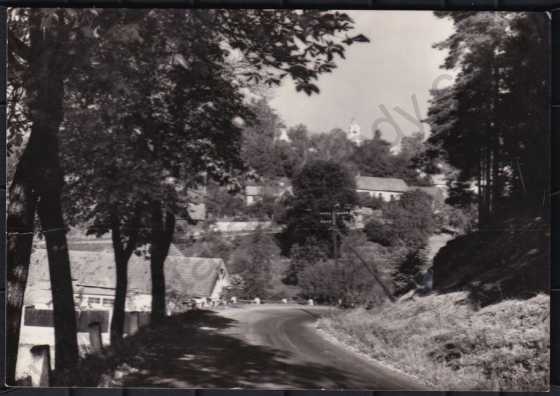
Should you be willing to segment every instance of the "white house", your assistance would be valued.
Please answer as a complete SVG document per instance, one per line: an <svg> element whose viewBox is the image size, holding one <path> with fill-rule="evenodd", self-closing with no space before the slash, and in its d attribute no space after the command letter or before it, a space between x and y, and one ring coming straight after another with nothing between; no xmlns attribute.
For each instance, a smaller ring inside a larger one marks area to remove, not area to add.
<svg viewBox="0 0 560 396"><path fill-rule="evenodd" d="M371 197L376 197L384 200L385 201L389 201L393 199L398 199L405 192L409 190L407 183L404 180L396 178L375 177L365 176L357 176L355 180L356 182L356 191L359 193L366 193Z"/></svg>
<svg viewBox="0 0 560 396"><path fill-rule="evenodd" d="M75 306L81 320L87 320L90 315L103 319L102 338L104 344L109 344L109 332L115 295L115 263L110 239L83 238L81 241L69 240L69 249ZM228 271L222 259L218 258L185 257L173 244L164 265L168 306L168 313L189 309L187 301L193 299L218 300L229 281ZM48 317L52 316L52 298L47 253L43 243L34 247L30 262L28 283L23 304L30 309L38 311L34 317L40 316L41 324L31 316L26 321L26 309L23 313L18 358L17 376L24 376L29 362L29 350L31 346L41 344L54 345L54 329ZM149 315L151 308L151 291L150 260L134 254L130 258L128 270L128 290L125 303L125 312L140 312L144 316ZM78 342L82 351L86 351L89 344L87 323L80 323L78 331ZM54 347L50 353L54 363Z"/></svg>
<svg viewBox="0 0 560 396"><path fill-rule="evenodd" d="M77 310L112 310L115 292L115 270L114 257L110 241L105 240L106 244L97 246L98 251L80 250L76 243L71 243L70 257L75 303ZM186 257L173 244L164 265L167 292L174 295L179 295L187 299L193 297L202 297L212 299L219 299L224 287L228 284L229 274L222 258ZM150 259L133 253L128 263L128 288L125 306L125 311L151 311L151 290ZM31 259L28 284L24 304L43 307L47 309L52 308L52 302L46 249L39 247L33 253Z"/></svg>
<svg viewBox="0 0 560 396"><path fill-rule="evenodd" d="M247 185L245 188L245 202L248 207L262 200L266 196L271 196L277 198L281 197L285 194L292 194L292 187L289 178L281 178L275 181L258 185Z"/></svg>

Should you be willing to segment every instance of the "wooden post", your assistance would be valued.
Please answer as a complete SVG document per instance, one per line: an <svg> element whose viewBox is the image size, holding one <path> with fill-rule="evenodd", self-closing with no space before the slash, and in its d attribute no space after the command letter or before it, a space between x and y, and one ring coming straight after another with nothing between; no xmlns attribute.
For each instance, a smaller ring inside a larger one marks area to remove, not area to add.
<svg viewBox="0 0 560 396"><path fill-rule="evenodd" d="M139 313L138 311L134 311L129 313L129 335L133 335L134 334L138 331L139 325Z"/></svg>
<svg viewBox="0 0 560 396"><path fill-rule="evenodd" d="M31 380L31 386L36 387L50 387L50 373L51 369L50 362L50 345L37 345L30 348L31 358L30 372Z"/></svg>
<svg viewBox="0 0 560 396"><path fill-rule="evenodd" d="M91 349L95 353L101 352L103 349L102 337L101 322L93 322L88 325L88 329Z"/></svg>

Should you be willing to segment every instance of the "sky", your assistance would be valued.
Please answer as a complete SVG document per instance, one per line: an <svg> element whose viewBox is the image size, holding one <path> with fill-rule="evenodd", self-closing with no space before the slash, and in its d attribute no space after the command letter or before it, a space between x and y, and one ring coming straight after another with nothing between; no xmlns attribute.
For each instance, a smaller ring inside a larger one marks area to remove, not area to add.
<svg viewBox="0 0 560 396"><path fill-rule="evenodd" d="M432 44L444 40L452 33L452 22L434 17L433 12L413 11L354 11L348 12L355 22L355 33L363 33L370 39L370 43L356 43L346 49L346 59L337 59L338 68L331 73L319 77L318 86L321 90L319 95L308 96L301 92L296 92L292 82L288 81L273 91L270 103L288 127L301 123L305 124L312 133L327 132L336 127L347 130L353 119L360 127L364 138L372 137L372 128L378 127L386 140L393 141L399 136L410 134L420 130L429 133L427 125L418 122L426 116L430 88L434 85L441 87L450 83L450 73L440 68L446 53L432 48Z"/></svg>

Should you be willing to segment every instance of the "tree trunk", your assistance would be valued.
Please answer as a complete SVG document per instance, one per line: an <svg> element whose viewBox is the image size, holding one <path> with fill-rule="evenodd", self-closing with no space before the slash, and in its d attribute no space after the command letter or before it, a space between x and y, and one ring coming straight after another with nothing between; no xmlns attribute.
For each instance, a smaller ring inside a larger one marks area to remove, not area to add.
<svg viewBox="0 0 560 396"><path fill-rule="evenodd" d="M156 202L152 204L152 224L151 247L151 263L152 294L151 317L151 322L155 324L162 320L166 315L166 303L165 295L166 289L165 284L164 263L169 251L175 226L175 217L171 212L166 212L164 223L162 207L161 202Z"/></svg>
<svg viewBox="0 0 560 396"><path fill-rule="evenodd" d="M41 136L42 148L36 159L41 168L40 174L36 183L39 197L38 206L38 213L42 231L45 235L53 306L55 341L55 369L64 371L75 368L78 360L77 330L72 281L70 261L66 237L66 229L63 217L61 198L61 192L63 181L62 172L60 168L57 135L59 123L37 122L37 128L42 130L35 136Z"/></svg>
<svg viewBox="0 0 560 396"><path fill-rule="evenodd" d="M78 356L75 315L69 261L60 198L62 180L58 154L57 133L62 120L63 90L63 76L58 72L55 60L57 56L54 45L56 40L51 31L43 31L41 14L38 10L30 13L30 57L29 61L32 77L26 84L30 99L31 116L30 120L32 125L29 140L22 156L16 168L16 173L10 190L7 225L9 233L7 259L7 278L8 282L7 299L7 383L14 383L20 329L21 313L28 273L34 229L35 210L39 208L41 224L46 236L54 308L56 353L57 368L69 368L75 366Z"/></svg>
<svg viewBox="0 0 560 396"><path fill-rule="evenodd" d="M34 224L37 198L32 186L30 171L30 153L32 148L28 144L18 164L9 192L9 198L7 222L7 255L6 259L7 273L6 324L6 384L15 386L15 377L22 311L25 290L27 282L34 231Z"/></svg>
<svg viewBox="0 0 560 396"><path fill-rule="evenodd" d="M111 223L112 229L112 239L115 258L116 278L115 300L114 301L112 318L111 323L110 337L111 345L117 345L123 340L124 329L126 298L128 285L128 262L136 246L138 231L137 227L139 214L134 217L128 240L125 247L121 234L119 216L116 210L112 215Z"/></svg>
<svg viewBox="0 0 560 396"><path fill-rule="evenodd" d="M38 210L42 228L45 234L47 249L53 306L55 338L55 368L62 371L75 368L78 360L77 330L70 263L66 235L66 231L63 219L60 198L60 191L54 187L52 191L43 191L40 198Z"/></svg>
<svg viewBox="0 0 560 396"><path fill-rule="evenodd" d="M118 258L117 255L116 248L115 251L116 279L116 285L110 333L110 339L111 345L118 345L122 340L124 331L125 311L126 298L128 283L127 275L128 271L128 261L122 253Z"/></svg>
<svg viewBox="0 0 560 396"><path fill-rule="evenodd" d="M38 196L38 213L46 241L53 302L53 309L55 332L55 365L57 370L65 370L75 368L78 358L77 329L69 258L65 227L62 210L61 197L63 182L63 174L60 164L58 141L58 130L63 119L64 77L59 71L63 60L57 52L57 46L59 39L57 28L45 29L42 25L42 14L38 11L32 13L30 17L31 28L30 39L34 55L30 65L33 75L30 87L32 98L30 105L32 109L32 127L30 139L36 139L39 148L32 158L35 171L34 185Z"/></svg>

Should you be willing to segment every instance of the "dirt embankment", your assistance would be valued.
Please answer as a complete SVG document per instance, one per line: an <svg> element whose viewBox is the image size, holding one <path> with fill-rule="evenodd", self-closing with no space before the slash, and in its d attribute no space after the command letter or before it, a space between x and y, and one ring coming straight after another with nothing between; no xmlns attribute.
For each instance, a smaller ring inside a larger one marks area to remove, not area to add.
<svg viewBox="0 0 560 396"><path fill-rule="evenodd" d="M451 240L435 256L433 264L434 276L434 289L439 292L450 292L464 290L470 291L471 300L482 306L501 301L508 298L529 298L540 292L547 292L549 288L550 234L550 226L545 219L538 217L522 217L504 222Z"/></svg>
<svg viewBox="0 0 560 396"><path fill-rule="evenodd" d="M336 312L319 320L318 326L338 339L378 360L430 383L435 388L444 390L543 391L548 390L549 372L549 296L541 294L527 300L507 300L478 310L471 305L466 291L416 298L407 301L385 305L375 310L360 309Z"/></svg>

